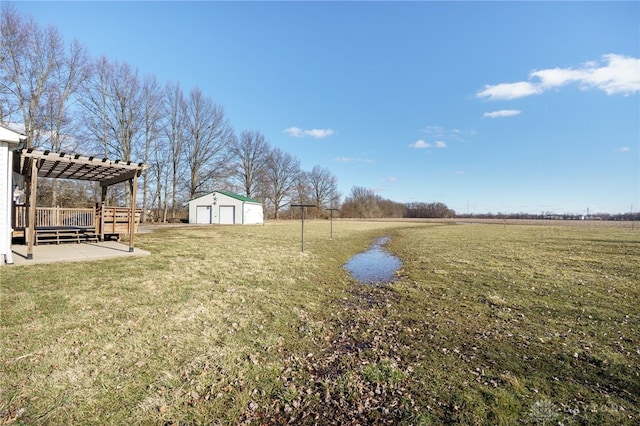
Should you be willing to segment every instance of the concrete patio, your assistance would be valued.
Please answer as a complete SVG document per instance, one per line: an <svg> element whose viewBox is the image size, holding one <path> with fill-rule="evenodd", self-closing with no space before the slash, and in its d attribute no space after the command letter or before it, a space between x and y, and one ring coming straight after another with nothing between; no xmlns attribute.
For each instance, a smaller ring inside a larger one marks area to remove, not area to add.
<svg viewBox="0 0 640 426"><path fill-rule="evenodd" d="M104 259L122 257L143 256L150 255L150 252L141 249L136 247L133 252L129 252L129 245L113 241L95 242L58 244L44 244L33 247L33 259L27 260L27 246L15 244L11 246L14 265L30 265L44 263L82 261Z"/></svg>

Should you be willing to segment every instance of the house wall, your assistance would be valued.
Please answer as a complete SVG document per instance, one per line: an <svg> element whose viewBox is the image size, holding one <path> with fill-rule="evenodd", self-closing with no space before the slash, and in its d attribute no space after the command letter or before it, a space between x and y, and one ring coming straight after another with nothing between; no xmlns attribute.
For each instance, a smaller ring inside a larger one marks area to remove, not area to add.
<svg viewBox="0 0 640 426"><path fill-rule="evenodd" d="M0 141L0 265L5 263L12 263L11 252L11 215L12 177L10 161L10 156L7 142Z"/></svg>

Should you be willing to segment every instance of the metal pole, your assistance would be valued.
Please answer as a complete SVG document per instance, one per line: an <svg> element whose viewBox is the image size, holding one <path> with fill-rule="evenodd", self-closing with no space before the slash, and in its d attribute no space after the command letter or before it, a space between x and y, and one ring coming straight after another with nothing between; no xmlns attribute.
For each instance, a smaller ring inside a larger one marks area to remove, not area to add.
<svg viewBox="0 0 640 426"><path fill-rule="evenodd" d="M304 211L305 207L314 207L314 205L308 204L290 204L291 207L297 207L301 208L302 229L301 241L302 247L302 252L304 252Z"/></svg>
<svg viewBox="0 0 640 426"><path fill-rule="evenodd" d="M330 238L332 241L333 237L333 211L338 210L337 208L330 208L328 209L324 209L330 211Z"/></svg>
<svg viewBox="0 0 640 426"><path fill-rule="evenodd" d="M302 247L301 249L303 253L304 251L304 214L305 208L303 207L305 206L301 207L301 212L302 230L301 243Z"/></svg>

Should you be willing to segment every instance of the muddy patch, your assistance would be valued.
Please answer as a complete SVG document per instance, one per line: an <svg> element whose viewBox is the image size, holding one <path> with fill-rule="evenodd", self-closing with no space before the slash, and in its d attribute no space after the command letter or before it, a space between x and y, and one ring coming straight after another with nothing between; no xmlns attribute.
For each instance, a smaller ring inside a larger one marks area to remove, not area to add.
<svg viewBox="0 0 640 426"><path fill-rule="evenodd" d="M355 255L343 266L351 275L354 278L362 284L384 284L392 282L396 277L396 273L403 264L400 259L387 251L384 247L390 241L390 237L381 237L376 239L367 251Z"/></svg>

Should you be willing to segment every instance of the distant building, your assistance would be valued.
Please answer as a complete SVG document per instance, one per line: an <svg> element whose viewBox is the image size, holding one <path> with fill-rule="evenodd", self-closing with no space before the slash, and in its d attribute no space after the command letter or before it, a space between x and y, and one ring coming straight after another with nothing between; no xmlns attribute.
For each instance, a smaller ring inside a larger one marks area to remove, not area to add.
<svg viewBox="0 0 640 426"><path fill-rule="evenodd" d="M257 200L228 192L222 191L215 191L189 201L188 205L189 213L189 223L196 224L263 224L263 208L261 203Z"/></svg>

